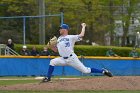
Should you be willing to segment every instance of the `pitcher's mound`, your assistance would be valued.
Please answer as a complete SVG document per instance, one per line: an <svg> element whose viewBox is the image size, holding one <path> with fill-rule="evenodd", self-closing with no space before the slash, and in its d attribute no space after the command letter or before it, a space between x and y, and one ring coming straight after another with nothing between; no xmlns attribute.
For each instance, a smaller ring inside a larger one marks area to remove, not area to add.
<svg viewBox="0 0 140 93"><path fill-rule="evenodd" d="M43 90L56 91L61 90L65 91L74 90L140 90L140 77L138 76L127 76L129 77L124 76L120 77L122 76L118 77L100 77L90 78L84 79L86 78L78 79L72 79L68 80L64 79L63 81L63 79L57 80L52 80L52 82L46 83L36 83L24 84L20 84L9 86L11 85L6 86L2 86L1 85L0 90Z"/></svg>

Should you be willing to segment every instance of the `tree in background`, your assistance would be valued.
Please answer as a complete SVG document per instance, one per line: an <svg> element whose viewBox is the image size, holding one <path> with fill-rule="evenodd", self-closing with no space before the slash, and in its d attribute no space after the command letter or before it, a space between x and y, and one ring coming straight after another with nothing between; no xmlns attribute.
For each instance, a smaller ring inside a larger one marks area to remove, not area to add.
<svg viewBox="0 0 140 93"><path fill-rule="evenodd" d="M86 22L87 24L87 31L83 41L78 44L92 44L92 42L98 43L98 44L102 45L106 45L105 37L106 33L110 39L110 45L116 45L115 32L114 33L115 26L115 22L116 20L120 20L122 21L123 31L123 35L120 39L122 40L121 45L124 46L126 45L126 41L128 36L129 28L131 25L131 19L135 19L135 18L139 19L139 10L140 8L137 7L140 2L140 0L52 0L45 0L46 10L46 14L58 14L61 12L65 13L64 14L64 22L70 25L70 33L73 34L78 34L81 26L80 25L81 22ZM0 6L0 16L15 16L34 15L38 15L38 7L37 0L22 0L22 2L19 0L1 0L0 5L3 4L3 6ZM9 36L12 35L12 37L16 37L15 39L17 43L21 43L22 39L22 19L17 19L15 20L7 20L1 21L0 26L0 30L5 30L5 32L1 31L0 34L3 38L4 39L9 37L6 37L6 32L10 32ZM30 18L31 19L27 19L27 25L26 23L27 29L26 28L27 33L27 37L28 43L38 43L38 18L34 19ZM54 35L58 35L59 31L58 32L58 27L60 24L60 18L58 17L48 17L45 19L46 23L46 41L47 43L48 39Z"/></svg>
<svg viewBox="0 0 140 93"><path fill-rule="evenodd" d="M129 42L128 42L127 41L129 41L128 38L127 40L130 25L134 24L131 22L134 21L135 15L135 14L137 10L136 7L138 3L139 5L140 1L138 0L123 0L121 1L122 7L122 16L121 14L122 18L121 20L122 20L123 29L122 44L120 45L125 46L126 44L126 42L128 43L129 44Z"/></svg>
<svg viewBox="0 0 140 93"><path fill-rule="evenodd" d="M0 9L0 16L24 16L33 15L37 15L36 12L36 5L34 1L35 0L22 0L22 2L19 0L1 0L0 3L2 5ZM1 41L0 41L1 43L5 43L5 42L8 38L12 38L16 43L22 43L22 38L23 19L19 18L17 19L0 19L1 23L0 22L0 27ZM30 19L28 19L26 20L27 24L26 23L27 30L26 28L27 32L27 40L30 39L31 31L30 29L32 26L33 25L28 22L32 22L28 20Z"/></svg>

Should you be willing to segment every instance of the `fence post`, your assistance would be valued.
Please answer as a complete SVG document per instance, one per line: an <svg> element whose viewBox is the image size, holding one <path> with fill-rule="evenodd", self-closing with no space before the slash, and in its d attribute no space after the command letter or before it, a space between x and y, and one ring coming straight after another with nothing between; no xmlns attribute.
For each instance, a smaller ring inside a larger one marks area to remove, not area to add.
<svg viewBox="0 0 140 93"><path fill-rule="evenodd" d="M27 44L26 43L26 17L24 15L23 20L23 45Z"/></svg>
<svg viewBox="0 0 140 93"><path fill-rule="evenodd" d="M64 13L62 11L60 15L61 15L61 26L64 22Z"/></svg>

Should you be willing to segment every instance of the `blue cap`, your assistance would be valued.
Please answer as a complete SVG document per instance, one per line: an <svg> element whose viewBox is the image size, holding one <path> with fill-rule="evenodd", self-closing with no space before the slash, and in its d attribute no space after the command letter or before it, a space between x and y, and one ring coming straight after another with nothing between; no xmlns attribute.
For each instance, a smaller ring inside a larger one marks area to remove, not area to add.
<svg viewBox="0 0 140 93"><path fill-rule="evenodd" d="M66 29L69 30L69 26L67 24L63 24L59 27L62 29Z"/></svg>

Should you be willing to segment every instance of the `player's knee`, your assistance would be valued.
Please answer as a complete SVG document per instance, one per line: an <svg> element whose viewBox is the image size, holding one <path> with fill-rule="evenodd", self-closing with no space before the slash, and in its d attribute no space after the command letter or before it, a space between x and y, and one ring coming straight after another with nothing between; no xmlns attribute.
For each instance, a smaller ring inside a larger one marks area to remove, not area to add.
<svg viewBox="0 0 140 93"><path fill-rule="evenodd" d="M51 67L52 66L55 66L55 62L53 58L50 62Z"/></svg>
<svg viewBox="0 0 140 93"><path fill-rule="evenodd" d="M85 74L91 73L89 71L85 70L81 72Z"/></svg>
<svg viewBox="0 0 140 93"><path fill-rule="evenodd" d="M88 69L85 69L81 72L87 74L91 72L90 68L86 68Z"/></svg>

